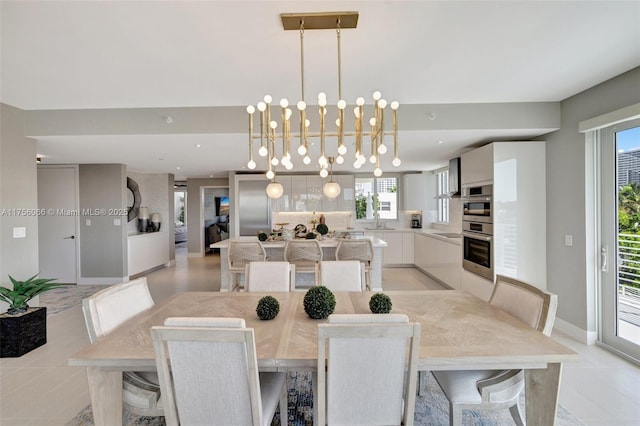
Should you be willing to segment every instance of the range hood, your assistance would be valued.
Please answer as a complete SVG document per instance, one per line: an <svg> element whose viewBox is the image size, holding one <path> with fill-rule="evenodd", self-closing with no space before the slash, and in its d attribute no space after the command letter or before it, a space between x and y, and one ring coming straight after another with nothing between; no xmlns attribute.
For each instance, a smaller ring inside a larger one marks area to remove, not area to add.
<svg viewBox="0 0 640 426"><path fill-rule="evenodd" d="M449 182L449 191L447 195L450 197L460 197L461 191L461 184L460 186L461 178L460 157L450 159L449 164L448 172Z"/></svg>

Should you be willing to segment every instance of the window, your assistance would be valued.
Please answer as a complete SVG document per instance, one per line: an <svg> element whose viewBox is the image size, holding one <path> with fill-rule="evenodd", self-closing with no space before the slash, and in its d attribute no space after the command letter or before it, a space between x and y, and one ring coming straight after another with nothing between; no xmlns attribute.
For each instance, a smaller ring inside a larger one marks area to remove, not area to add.
<svg viewBox="0 0 640 426"><path fill-rule="evenodd" d="M449 198L446 197L446 195L449 191L448 184L448 170L446 170L441 172L437 173L437 189L438 203L437 208L438 218L438 222L443 223L449 223Z"/></svg>
<svg viewBox="0 0 640 426"><path fill-rule="evenodd" d="M356 208L356 219L361 220L374 220L378 212L380 219L393 220L397 220L398 216L398 177L386 177L382 178L368 177L366 178L355 178L355 184L356 194L355 198Z"/></svg>

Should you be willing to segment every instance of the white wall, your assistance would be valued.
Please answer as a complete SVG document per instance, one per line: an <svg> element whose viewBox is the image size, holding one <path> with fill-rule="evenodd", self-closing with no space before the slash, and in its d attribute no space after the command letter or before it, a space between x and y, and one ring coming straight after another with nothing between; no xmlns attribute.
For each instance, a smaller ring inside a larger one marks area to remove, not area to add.
<svg viewBox="0 0 640 426"><path fill-rule="evenodd" d="M170 197L173 203L173 187L169 193L168 182L168 174L151 174L128 171L127 176L137 182L141 198L140 207L148 207L150 214L155 213L159 213L161 218L161 232L169 232L169 224L173 222L173 209L169 210ZM128 233L137 233L137 227L138 221L137 218L128 223L127 228Z"/></svg>

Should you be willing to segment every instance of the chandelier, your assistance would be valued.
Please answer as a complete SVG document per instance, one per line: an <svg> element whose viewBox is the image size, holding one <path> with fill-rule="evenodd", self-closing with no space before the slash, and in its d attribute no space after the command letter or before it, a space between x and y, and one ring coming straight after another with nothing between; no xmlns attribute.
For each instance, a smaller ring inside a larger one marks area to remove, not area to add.
<svg viewBox="0 0 640 426"><path fill-rule="evenodd" d="M383 174L380 157L388 152L384 136L391 136L393 141L393 156L392 165L397 167L402 163L398 156L397 113L399 103L395 101L388 104L379 91L373 92L373 106L370 110L369 131L365 130L365 100L361 96L355 100L354 115L354 130L350 131L346 129L345 111L347 103L342 96L341 69L341 29L346 28L356 28L359 14L355 12L321 12L323 13L281 14L284 30L298 30L300 35L301 79L302 99L296 103L299 119L298 133L291 133L291 120L293 112L287 99L280 99L280 125L275 119L272 109L273 98L268 94L255 106L250 104L246 109L249 116L249 160L246 167L253 170L258 166L254 158L254 142L259 140L258 157L266 157L266 178L272 181L267 188L267 194L272 198L279 198L283 192L282 185L276 181L276 166L281 165L287 170L293 170L291 139L299 139L297 154L302 157L302 164L309 165L312 161L309 140L313 138L319 139L320 150L317 161L322 179L330 175L327 169L335 163L343 164L348 151L345 141L349 138L353 138L353 168L358 169L368 161L375 166L373 173L377 178ZM311 29L335 29L337 38L338 64L338 86L337 117L335 121L336 131L328 131L327 126L328 96L323 92L317 95L319 132L315 133L310 132L311 121L308 117L304 93L304 32ZM336 198L340 193L340 185L333 181L332 172L330 180L323 186L323 193L330 198ZM388 105L392 113L392 131L385 131L385 111ZM335 144L335 153L328 156L326 148L328 138ZM368 151L362 137L370 137ZM254 124L258 125L259 131L254 133ZM259 117L258 123L254 123L254 115ZM280 158L277 153L279 144Z"/></svg>

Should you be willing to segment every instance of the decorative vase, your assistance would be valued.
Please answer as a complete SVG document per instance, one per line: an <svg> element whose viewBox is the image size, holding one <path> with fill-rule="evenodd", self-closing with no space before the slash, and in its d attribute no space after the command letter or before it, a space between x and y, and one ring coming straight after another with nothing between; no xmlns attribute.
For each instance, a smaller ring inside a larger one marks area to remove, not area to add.
<svg viewBox="0 0 640 426"><path fill-rule="evenodd" d="M30 308L24 313L14 315L10 315L6 313L0 315L0 334L2 337L0 340L0 358L9 357L19 357L46 343L46 307L37 307L35 308Z"/></svg>
<svg viewBox="0 0 640 426"><path fill-rule="evenodd" d="M149 226L149 222L150 216L149 211L147 207L141 207L139 208L138 217L138 231L141 232L147 232L147 230Z"/></svg>
<svg viewBox="0 0 640 426"><path fill-rule="evenodd" d="M161 218L159 213L152 213L150 217L151 224L153 229L153 232L157 232L160 230L161 222Z"/></svg>

